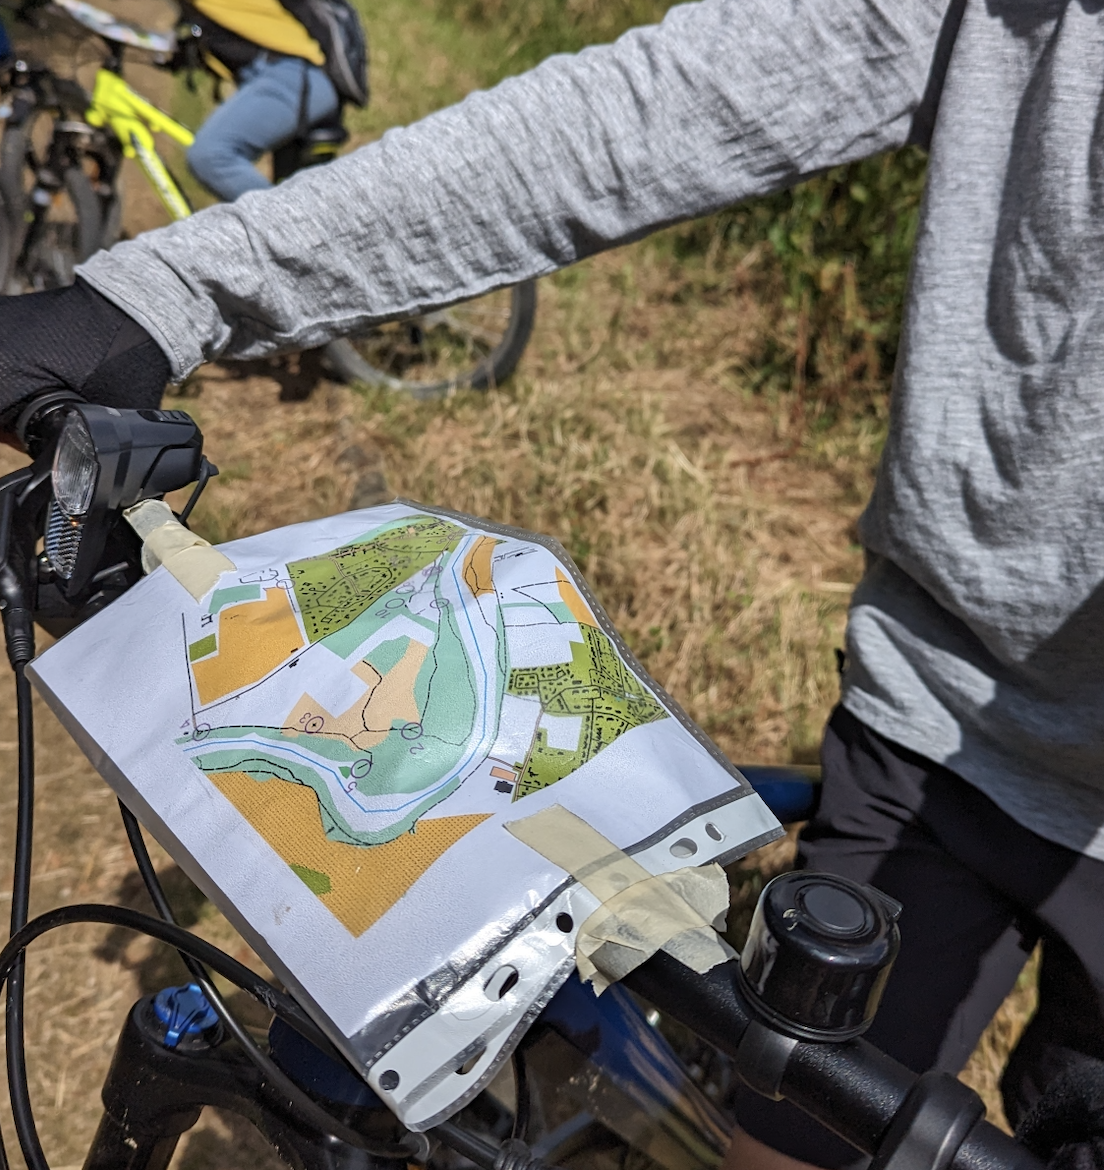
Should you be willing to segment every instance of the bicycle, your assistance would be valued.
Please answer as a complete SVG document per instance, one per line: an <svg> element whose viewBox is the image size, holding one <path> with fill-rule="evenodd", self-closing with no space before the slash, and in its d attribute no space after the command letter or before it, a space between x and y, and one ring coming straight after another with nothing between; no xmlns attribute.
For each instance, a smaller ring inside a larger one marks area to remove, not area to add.
<svg viewBox="0 0 1104 1170"><path fill-rule="evenodd" d="M12 110L0 146L0 196L6 209L12 259L0 267L3 287L22 292L71 284L75 266L119 238L121 223L120 175L123 158L134 158L172 219L185 219L194 209L157 149L154 134L164 134L185 149L194 141L190 130L136 93L121 77L124 50L139 49L164 66L176 55L176 36L153 32L114 17L81 0L57 0L45 9L95 36L107 51L90 93L45 66L18 59L9 70L8 91ZM363 333L329 343L322 351L323 364L338 378L431 399L463 388L484 389L501 383L514 371L531 335L536 313L536 283L530 281L434 312L379 325ZM331 162L350 137L338 115L337 120L311 128L273 153L273 178L278 183L301 169Z"/></svg>
<svg viewBox="0 0 1104 1170"><path fill-rule="evenodd" d="M125 508L195 484L179 520L185 521L215 469L202 454L202 435L187 414L177 411L117 411L89 405L59 390L28 403L15 428L33 462L0 480L0 598L7 653L15 674L19 749L19 789L11 938L0 952L0 980L7 985L7 1055L14 1122L24 1157L32 1170L48 1170L31 1112L23 1038L23 952L36 938L70 923L99 922L142 932L177 949L194 982L140 999L127 1017L104 1092L105 1114L85 1164L87 1170L161 1170L205 1103L237 1110L253 1121L286 1160L302 1170L422 1165L439 1170L551 1170L690 1170L718 1165L727 1123L694 1084L640 1008L616 984L599 1000L573 978L536 1018L516 1053L510 1094L483 1093L458 1114L421 1134L406 1131L291 994L263 980L224 952L176 926L134 816L120 805L135 860L159 917L111 906L68 905L28 921L35 758L27 666L35 655L34 621L60 634L122 596L142 576L142 542L123 518ZM741 1080L770 1098L786 1097L874 1159L876 1170L1043 1170L1032 1153L987 1123L978 1096L946 1073L913 1074L862 1040L897 946L896 905L876 891L841 879L806 873L779 877L762 892L744 954L699 976L661 950L624 978L624 987L725 1055ZM258 998L275 1017L262 1045L225 1008L208 968ZM799 775L769 772L757 776L762 790L780 784L792 815L808 812L809 786Z"/></svg>

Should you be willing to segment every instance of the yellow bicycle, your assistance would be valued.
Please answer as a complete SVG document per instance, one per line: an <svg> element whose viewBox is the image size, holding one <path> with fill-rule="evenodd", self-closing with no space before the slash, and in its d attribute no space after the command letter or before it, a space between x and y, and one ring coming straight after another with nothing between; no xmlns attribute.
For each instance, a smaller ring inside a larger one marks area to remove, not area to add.
<svg viewBox="0 0 1104 1170"><path fill-rule="evenodd" d="M90 92L47 66L19 58L1 81L10 111L0 147L0 196L7 213L0 218L0 231L7 231L11 261L0 282L9 293L56 287L72 282L74 267L97 250L115 243L121 228L120 172L124 158L134 159L171 217L179 220L193 213L189 200L158 151L155 135L163 134L186 149L194 140L193 132L137 93L122 77L123 52L127 47L144 51L162 65L174 60L176 36L149 31L79 0L54 0L35 12L76 25L100 39L107 51ZM527 282L443 310L375 327L364 335L329 343L324 352L324 362L336 376L431 398L461 387L485 388L503 381L514 369L528 341L535 317L536 284ZM299 169L331 161L349 137L339 117L332 123L313 127L274 153L273 176L277 182Z"/></svg>
<svg viewBox="0 0 1104 1170"><path fill-rule="evenodd" d="M89 125L102 129L108 129L120 145L124 157L135 158L171 216L176 219L185 218L193 212L189 202L157 151L154 133L166 134L186 149L193 144L194 136L191 131L137 94L117 73L102 68L98 71L85 119Z"/></svg>

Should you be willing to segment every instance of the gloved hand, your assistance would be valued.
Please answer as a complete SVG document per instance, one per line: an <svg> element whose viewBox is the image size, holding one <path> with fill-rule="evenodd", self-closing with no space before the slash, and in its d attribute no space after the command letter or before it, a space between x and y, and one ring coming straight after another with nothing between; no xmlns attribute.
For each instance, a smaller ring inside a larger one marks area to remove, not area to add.
<svg viewBox="0 0 1104 1170"><path fill-rule="evenodd" d="M1032 1152L1047 1162L1048 1170L1104 1170L1104 1062L1086 1058L1053 1081L1018 1126L1016 1135Z"/></svg>
<svg viewBox="0 0 1104 1170"><path fill-rule="evenodd" d="M70 287L26 295L0 297L0 429L9 439L25 400L43 390L64 388L75 392L88 401L115 407L157 408L171 372L167 357L143 327L80 279Z"/></svg>

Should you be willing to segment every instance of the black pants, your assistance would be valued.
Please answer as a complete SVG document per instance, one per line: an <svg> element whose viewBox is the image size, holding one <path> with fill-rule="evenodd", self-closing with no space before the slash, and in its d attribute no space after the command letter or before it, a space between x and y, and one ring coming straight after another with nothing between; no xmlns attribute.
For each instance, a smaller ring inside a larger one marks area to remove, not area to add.
<svg viewBox="0 0 1104 1170"><path fill-rule="evenodd" d="M836 709L827 728L822 750L824 781L821 809L801 834L799 867L831 872L873 884L903 903L901 948L868 1039L916 1072L934 1068L959 1072L1039 939L1043 945L1039 1008L1010 1059L1001 1084L1006 1112L1013 1125L1055 1075L1085 1055L1104 1059L1104 864L1047 841L1014 822L979 791L947 769L882 738L841 707ZM747 1090L735 1102L738 1121L749 1134L785 1153L831 1170L857 1161L856 1151L786 1103L771 1103Z"/></svg>

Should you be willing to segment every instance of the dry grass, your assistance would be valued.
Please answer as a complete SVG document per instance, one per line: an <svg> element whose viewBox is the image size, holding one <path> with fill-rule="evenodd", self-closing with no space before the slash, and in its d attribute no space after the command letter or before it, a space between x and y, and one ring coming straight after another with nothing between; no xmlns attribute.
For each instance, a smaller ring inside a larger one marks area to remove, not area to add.
<svg viewBox="0 0 1104 1170"><path fill-rule="evenodd" d="M1008 1131L1009 1127L1000 1101L999 1082L1007 1056L1013 1049L1035 1009L1037 998L1037 974L1040 954L1038 949L1021 973L1014 988L983 1035L960 1078L977 1091L985 1099L990 1120Z"/></svg>

